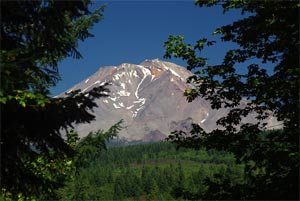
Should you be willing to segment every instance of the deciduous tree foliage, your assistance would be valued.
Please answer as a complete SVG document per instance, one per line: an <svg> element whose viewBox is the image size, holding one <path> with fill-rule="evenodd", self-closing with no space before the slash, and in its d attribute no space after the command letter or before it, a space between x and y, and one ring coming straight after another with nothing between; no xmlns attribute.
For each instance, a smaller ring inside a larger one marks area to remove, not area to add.
<svg viewBox="0 0 300 201"><path fill-rule="evenodd" d="M1 86L0 91L1 113L1 189L7 193L15 195L21 193L26 196L48 191L59 186L64 177L64 173L57 172L57 178L41 174L41 170L35 166L48 163L58 167L50 168L53 173L62 167L52 162L59 158L63 161L74 152L73 147L62 138L61 133L63 129L68 130L74 123L89 122L95 118L87 111L96 106L93 99L105 96L103 92L108 90L104 86L91 90L88 95L78 92L74 92L63 98L51 98L48 90L49 86L54 86L59 79L58 64L62 59L71 56L79 59L81 56L77 49L79 40L83 41L93 35L87 30L102 18L103 6L92 12L88 9L92 2L88 0L64 1L43 0L39 1L1 1Z"/></svg>
<svg viewBox="0 0 300 201"><path fill-rule="evenodd" d="M243 14L247 14L244 19L237 20L231 24L220 27L212 34L220 36L223 42L233 42L237 44L237 48L229 50L224 57L223 62L217 65L210 65L208 59L200 56L204 47L214 45L216 41L210 41L205 38L198 40L195 45L185 44L183 36L171 36L165 44L166 50L165 57L169 58L172 56L181 58L187 62L187 68L196 71L194 76L190 77L187 81L195 87L186 90L185 94L189 102L200 96L211 102L212 108L217 109L223 107L230 108L230 112L226 117L219 119L217 123L225 129L216 129L208 134L198 125L193 125L193 130L190 136L181 131L174 132L169 139L183 146L199 148L203 146L229 150L236 154L238 160L246 162L247 182L244 193L240 198L253 199L299 199L299 193L299 76L299 1L258 1L236 0L229 1L209 0L205 1L196 1L196 5L201 7L222 6L225 13L231 9L239 9ZM268 132L265 136L260 132L268 128L263 120L271 116L276 117L282 124L282 129ZM241 118L255 111L258 123L241 125L240 130L235 126L241 124ZM247 100L246 107L240 107L240 102ZM245 70L237 70L241 67ZM226 199L231 198L226 195Z"/></svg>

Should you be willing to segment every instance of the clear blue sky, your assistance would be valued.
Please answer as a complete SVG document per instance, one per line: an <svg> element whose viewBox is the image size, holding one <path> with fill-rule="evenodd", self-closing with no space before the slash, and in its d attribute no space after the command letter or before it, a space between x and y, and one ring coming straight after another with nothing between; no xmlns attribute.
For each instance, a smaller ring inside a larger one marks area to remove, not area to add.
<svg viewBox="0 0 300 201"><path fill-rule="evenodd" d="M185 1L97 1L92 8L98 7L105 3L107 4L104 14L104 19L95 25L91 31L96 36L88 39L79 45L79 50L84 58L78 59L67 58L58 65L62 80L58 82L56 87L50 89L52 95L56 95L66 90L97 71L99 67L111 65L118 65L122 63L133 63L137 64L146 59L158 58L163 60L164 50L163 44L167 39L169 35L183 35L188 43L192 43L203 37L216 40L218 39L211 34L217 28L232 22L243 17L238 10L223 14L221 7L202 8L195 6L193 0ZM232 44L222 43L215 47L206 50L203 56L208 57L211 64L218 63L228 48L232 47ZM172 59L170 61L185 66L185 63L180 60Z"/></svg>

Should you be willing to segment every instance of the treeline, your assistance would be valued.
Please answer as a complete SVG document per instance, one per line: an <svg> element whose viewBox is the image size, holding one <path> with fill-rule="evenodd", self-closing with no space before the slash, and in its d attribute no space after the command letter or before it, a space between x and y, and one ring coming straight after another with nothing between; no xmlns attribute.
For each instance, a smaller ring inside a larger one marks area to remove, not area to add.
<svg viewBox="0 0 300 201"><path fill-rule="evenodd" d="M93 163L95 162L104 165L110 163L119 166L125 166L131 163L136 163L141 164L147 161L157 159L168 159L189 160L197 162L208 163L208 162L217 163L231 163L233 160L233 155L225 152L217 151L212 149L207 151L203 149L201 150L193 150L185 148L181 148L177 150L175 145L171 143L163 142L157 142L159 143L146 144L142 144L127 146L123 146L113 147L106 151L99 154L99 158L95 161L90 161Z"/></svg>
<svg viewBox="0 0 300 201"><path fill-rule="evenodd" d="M181 200L179 199L190 200L209 199L214 197L218 197L218 194L233 194L226 191L231 187L243 184L243 165L237 165L232 154L227 153L214 150L194 150L182 148L177 150L174 144L163 142L157 143L136 145L120 147L112 147L105 151L100 152L96 157L90 159L90 165L87 167L80 168L72 181L68 182L65 186L57 191L58 197L62 200ZM223 183L227 183L228 189L219 189L224 187Z"/></svg>

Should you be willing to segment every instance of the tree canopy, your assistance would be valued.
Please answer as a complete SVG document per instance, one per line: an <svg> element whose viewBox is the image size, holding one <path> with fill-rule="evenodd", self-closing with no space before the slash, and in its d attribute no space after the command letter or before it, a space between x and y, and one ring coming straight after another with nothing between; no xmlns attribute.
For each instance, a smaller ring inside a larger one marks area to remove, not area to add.
<svg viewBox="0 0 300 201"><path fill-rule="evenodd" d="M169 58L173 56L181 58L187 62L187 68L195 71L195 75L186 80L194 86L186 90L185 94L189 102L200 96L211 102L212 108L217 109L224 107L231 109L228 115L218 120L217 124L224 128L207 133L198 125L193 125L193 129L190 135L181 131L175 132L168 138L182 146L198 148L202 146L213 148L229 150L237 155L239 161L247 162L246 169L248 180L243 197L247 199L299 199L299 193L299 93L299 1L247 1L243 0L231 1L208 0L206 1L196 1L196 5L201 7L222 6L224 14L232 9L239 9L242 14L247 14L244 18L216 29L212 34L220 37L222 42L232 42L237 44L237 48L228 50L221 64L215 65L210 65L208 59L201 55L203 49L208 46L212 46L216 42L203 38L197 41L195 45L184 43L184 36L175 36L171 35L165 43L166 50L165 57ZM260 133L268 128L264 120L273 116L282 122L282 130L271 130L264 135ZM253 112L256 114L257 124L245 124L238 128L242 118ZM246 106L241 108L241 102L246 100ZM242 70L240 68L246 69L246 73Z"/></svg>
<svg viewBox="0 0 300 201"><path fill-rule="evenodd" d="M51 98L48 88L55 85L59 79L58 63L66 57L81 58L78 48L78 42L94 36L88 31L95 23L102 19L103 6L90 12L91 1L87 0L65 1L42 0L40 1L1 1L1 86L0 91L1 113L1 190L14 195L21 192L25 195L34 195L44 190L48 191L61 185L60 181L64 178L64 173L57 171L67 163L66 158L74 153L73 149L61 135L63 130L68 131L74 123L89 122L95 118L89 111L96 106L93 99L105 96L104 91L108 92L106 85L94 89L87 93L74 92L65 97L57 98ZM60 167L56 162L57 167L53 167L51 171L57 172L58 178L54 179L47 175L42 175L36 166L41 163L36 162L40 155L48 162L61 158L64 163Z"/></svg>

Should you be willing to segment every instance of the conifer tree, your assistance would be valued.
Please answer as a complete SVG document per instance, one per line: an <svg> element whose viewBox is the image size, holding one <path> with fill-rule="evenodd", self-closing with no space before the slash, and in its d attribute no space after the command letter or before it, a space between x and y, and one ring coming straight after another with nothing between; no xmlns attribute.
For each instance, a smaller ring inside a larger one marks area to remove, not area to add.
<svg viewBox="0 0 300 201"><path fill-rule="evenodd" d="M1 86L0 90L1 118L1 189L6 195L16 195L33 196L43 192L49 192L63 184L61 180L57 180L53 174L43 174L36 166L40 156L45 159L43 163L38 164L41 170L43 166L52 165L46 161L60 161L66 165L70 161L63 161L74 153L73 149L61 136L62 129L68 132L74 123L89 122L95 118L87 111L96 106L93 99L105 96L104 91L109 92L104 86L94 89L87 94L75 92L61 98L52 98L48 88L54 86L60 78L57 64L66 57L81 58L78 48L78 42L93 36L88 30L102 18L103 6L90 12L91 0L63 1L48 0L32 1L18 1L1 1L1 48L0 52L1 66ZM52 171L58 175L62 174L58 171L60 166L54 164Z"/></svg>

